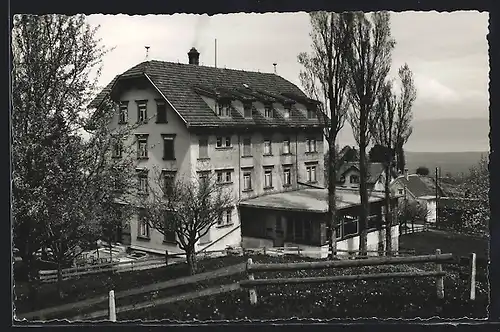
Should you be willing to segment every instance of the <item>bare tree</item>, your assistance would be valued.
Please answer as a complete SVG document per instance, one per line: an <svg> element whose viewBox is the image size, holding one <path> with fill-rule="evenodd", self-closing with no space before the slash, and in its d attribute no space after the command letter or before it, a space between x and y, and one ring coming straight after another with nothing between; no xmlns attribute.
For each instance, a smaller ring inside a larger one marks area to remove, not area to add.
<svg viewBox="0 0 500 332"><path fill-rule="evenodd" d="M351 109L349 116L350 123L353 129L353 133L359 147L360 159L360 189L361 207L359 219L360 227L360 242L359 246L360 254L365 255L367 248L367 226L369 211L367 180L367 165L366 150L371 138L369 123L376 121L378 115L374 110L374 105L384 86L385 81L391 67L391 54L396 42L391 36L390 23L390 14L386 12L376 12L371 15L371 21L362 13L350 13L352 42L348 50L349 54L350 81L349 90Z"/></svg>
<svg viewBox="0 0 500 332"><path fill-rule="evenodd" d="M310 97L322 102L318 109L318 114L325 124L324 135L329 147L327 154L328 160L326 164L328 187L328 206L329 234L328 238L330 257L336 256L336 239L335 228L337 224L336 207L336 173L337 151L336 147L338 134L344 125L347 113L347 91L348 77L347 56L346 49L350 43L347 14L340 14L325 12L317 12L309 14L312 28L310 35L312 40L312 54L300 53L297 60L303 67L299 77L306 92Z"/></svg>
<svg viewBox="0 0 500 332"><path fill-rule="evenodd" d="M195 274L197 270L197 264L195 246L198 241L209 232L212 227L222 220L224 213L231 212L234 207L234 199L232 190L217 182L213 175L207 175L203 177L194 177L190 178L179 176L175 178L170 177L155 169L148 185L148 194L143 196L141 200L142 216L144 222L163 235L172 231L175 235L175 242L181 250L185 252L190 274Z"/></svg>
<svg viewBox="0 0 500 332"><path fill-rule="evenodd" d="M406 63L398 71L399 78L401 82L400 90L400 94L398 102L396 126L395 134L396 146L397 168L400 174L404 173L405 167L405 159L403 147L408 140L412 132L412 128L411 123L413 116L412 108L417 95L416 87L415 86L412 72Z"/></svg>

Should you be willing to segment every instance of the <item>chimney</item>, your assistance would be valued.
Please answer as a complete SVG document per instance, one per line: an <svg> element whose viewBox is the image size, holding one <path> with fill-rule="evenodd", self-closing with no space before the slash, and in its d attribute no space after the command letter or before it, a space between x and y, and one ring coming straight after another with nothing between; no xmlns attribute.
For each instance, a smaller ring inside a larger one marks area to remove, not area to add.
<svg viewBox="0 0 500 332"><path fill-rule="evenodd" d="M188 52L189 64L199 65L199 57L200 53L197 51L195 47L192 47L190 51Z"/></svg>
<svg viewBox="0 0 500 332"><path fill-rule="evenodd" d="M408 181L409 179L408 170L406 167L404 170L404 175L406 180Z"/></svg>

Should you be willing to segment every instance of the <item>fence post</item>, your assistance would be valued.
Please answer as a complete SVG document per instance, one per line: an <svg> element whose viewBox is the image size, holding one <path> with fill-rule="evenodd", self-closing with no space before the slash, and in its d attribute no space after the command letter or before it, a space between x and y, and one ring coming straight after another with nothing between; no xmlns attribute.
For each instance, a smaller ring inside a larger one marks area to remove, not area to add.
<svg viewBox="0 0 500 332"><path fill-rule="evenodd" d="M254 305L257 303L257 298L256 289L254 288L250 288L249 291L250 302L253 306ZM253 273L248 272L248 268L253 264L253 262L251 258L248 258L247 265L248 280L254 280L254 276Z"/></svg>
<svg viewBox="0 0 500 332"><path fill-rule="evenodd" d="M264 255L266 255L266 248L264 245L263 250Z"/></svg>
<svg viewBox="0 0 500 332"><path fill-rule="evenodd" d="M476 253L472 253L471 256L471 262L470 266L471 270L470 279L470 300L475 300L476 290Z"/></svg>
<svg viewBox="0 0 500 332"><path fill-rule="evenodd" d="M301 255L301 251L300 247L297 247L297 252L299 257Z"/></svg>
<svg viewBox="0 0 500 332"><path fill-rule="evenodd" d="M443 299L444 297L444 276L438 276L436 279L436 281L437 295L439 299ZM438 262L436 265L436 269L438 272L442 272L443 271L442 266L442 264ZM440 255L441 254L441 250L440 249L436 249L436 255Z"/></svg>
<svg viewBox="0 0 500 332"><path fill-rule="evenodd" d="M114 290L111 290L109 293L109 320L113 322L116 322L116 316L115 299Z"/></svg>
<svg viewBox="0 0 500 332"><path fill-rule="evenodd" d="M165 265L168 266L168 250L165 250Z"/></svg>

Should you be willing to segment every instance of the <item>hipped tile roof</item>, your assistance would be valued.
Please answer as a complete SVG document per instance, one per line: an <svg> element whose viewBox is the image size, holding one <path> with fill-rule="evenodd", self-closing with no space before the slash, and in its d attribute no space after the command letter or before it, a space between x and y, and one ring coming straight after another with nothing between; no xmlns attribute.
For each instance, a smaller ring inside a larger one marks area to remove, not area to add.
<svg viewBox="0 0 500 332"><path fill-rule="evenodd" d="M220 95L243 101L252 99L274 101L284 103L293 101L306 102L312 104L316 102L309 99L297 86L276 74L217 68L197 65L166 62L153 60L138 64L115 78L95 99L90 105L91 108L98 108L101 102L110 92L116 82L127 78L147 76L186 122L188 127L243 127L260 126L271 127L275 126L286 127L322 127L321 115L314 119L309 119L298 109L292 107L289 119L278 117L272 119L264 118L254 107L252 119L245 118L233 109L231 118L219 118L201 97L201 95L216 91Z"/></svg>

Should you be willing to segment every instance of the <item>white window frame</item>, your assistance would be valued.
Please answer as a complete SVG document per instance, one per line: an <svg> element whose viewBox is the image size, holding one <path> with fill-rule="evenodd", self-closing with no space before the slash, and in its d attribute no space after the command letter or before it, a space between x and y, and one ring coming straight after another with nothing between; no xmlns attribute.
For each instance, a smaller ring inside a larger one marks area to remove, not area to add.
<svg viewBox="0 0 500 332"><path fill-rule="evenodd" d="M264 108L264 114L265 118L273 118L273 107L268 105L267 104Z"/></svg>
<svg viewBox="0 0 500 332"><path fill-rule="evenodd" d="M243 174L243 189L244 191L248 191L252 190L252 172L250 171L244 171Z"/></svg>
<svg viewBox="0 0 500 332"><path fill-rule="evenodd" d="M290 117L291 110L290 107L285 107L284 110L284 117L285 119L289 119Z"/></svg>
<svg viewBox="0 0 500 332"><path fill-rule="evenodd" d="M317 152L317 140L314 138L307 138L306 141L306 152L311 153Z"/></svg>
<svg viewBox="0 0 500 332"><path fill-rule="evenodd" d="M217 103L217 115L220 117L226 117L224 118L230 117L231 113L231 103L223 102L219 103Z"/></svg>
<svg viewBox="0 0 500 332"><path fill-rule="evenodd" d="M289 140L288 138L283 140L283 154L290 154L290 138Z"/></svg>
<svg viewBox="0 0 500 332"><path fill-rule="evenodd" d="M138 157L141 158L148 158L148 139L146 138L138 138L138 151L139 149Z"/></svg>
<svg viewBox="0 0 500 332"><path fill-rule="evenodd" d="M285 167L283 171L284 177L284 178L283 182L284 186L290 186L291 184L291 167Z"/></svg>
<svg viewBox="0 0 500 332"><path fill-rule="evenodd" d="M126 103L124 102L119 105L119 121L118 119L119 124L126 124L128 121L128 102Z"/></svg>
<svg viewBox="0 0 500 332"><path fill-rule="evenodd" d="M272 168L265 168L264 171L264 188L271 188L273 187L272 174Z"/></svg>
<svg viewBox="0 0 500 332"><path fill-rule="evenodd" d="M306 168L307 182L312 183L318 182L317 181L317 165L307 165Z"/></svg>
<svg viewBox="0 0 500 332"><path fill-rule="evenodd" d="M226 210L219 216L217 223L217 226L221 227L228 226L233 224L232 219L232 210L231 208Z"/></svg>
<svg viewBox="0 0 500 332"><path fill-rule="evenodd" d="M265 139L264 142L264 154L265 156L272 155L272 143L271 139Z"/></svg>
<svg viewBox="0 0 500 332"><path fill-rule="evenodd" d="M137 104L138 110L138 123L146 123L148 122L147 109L147 103L139 103Z"/></svg>
<svg viewBox="0 0 500 332"><path fill-rule="evenodd" d="M148 194L148 179L147 175L141 174L139 174L138 177L138 190L140 194L144 194L144 195Z"/></svg>

